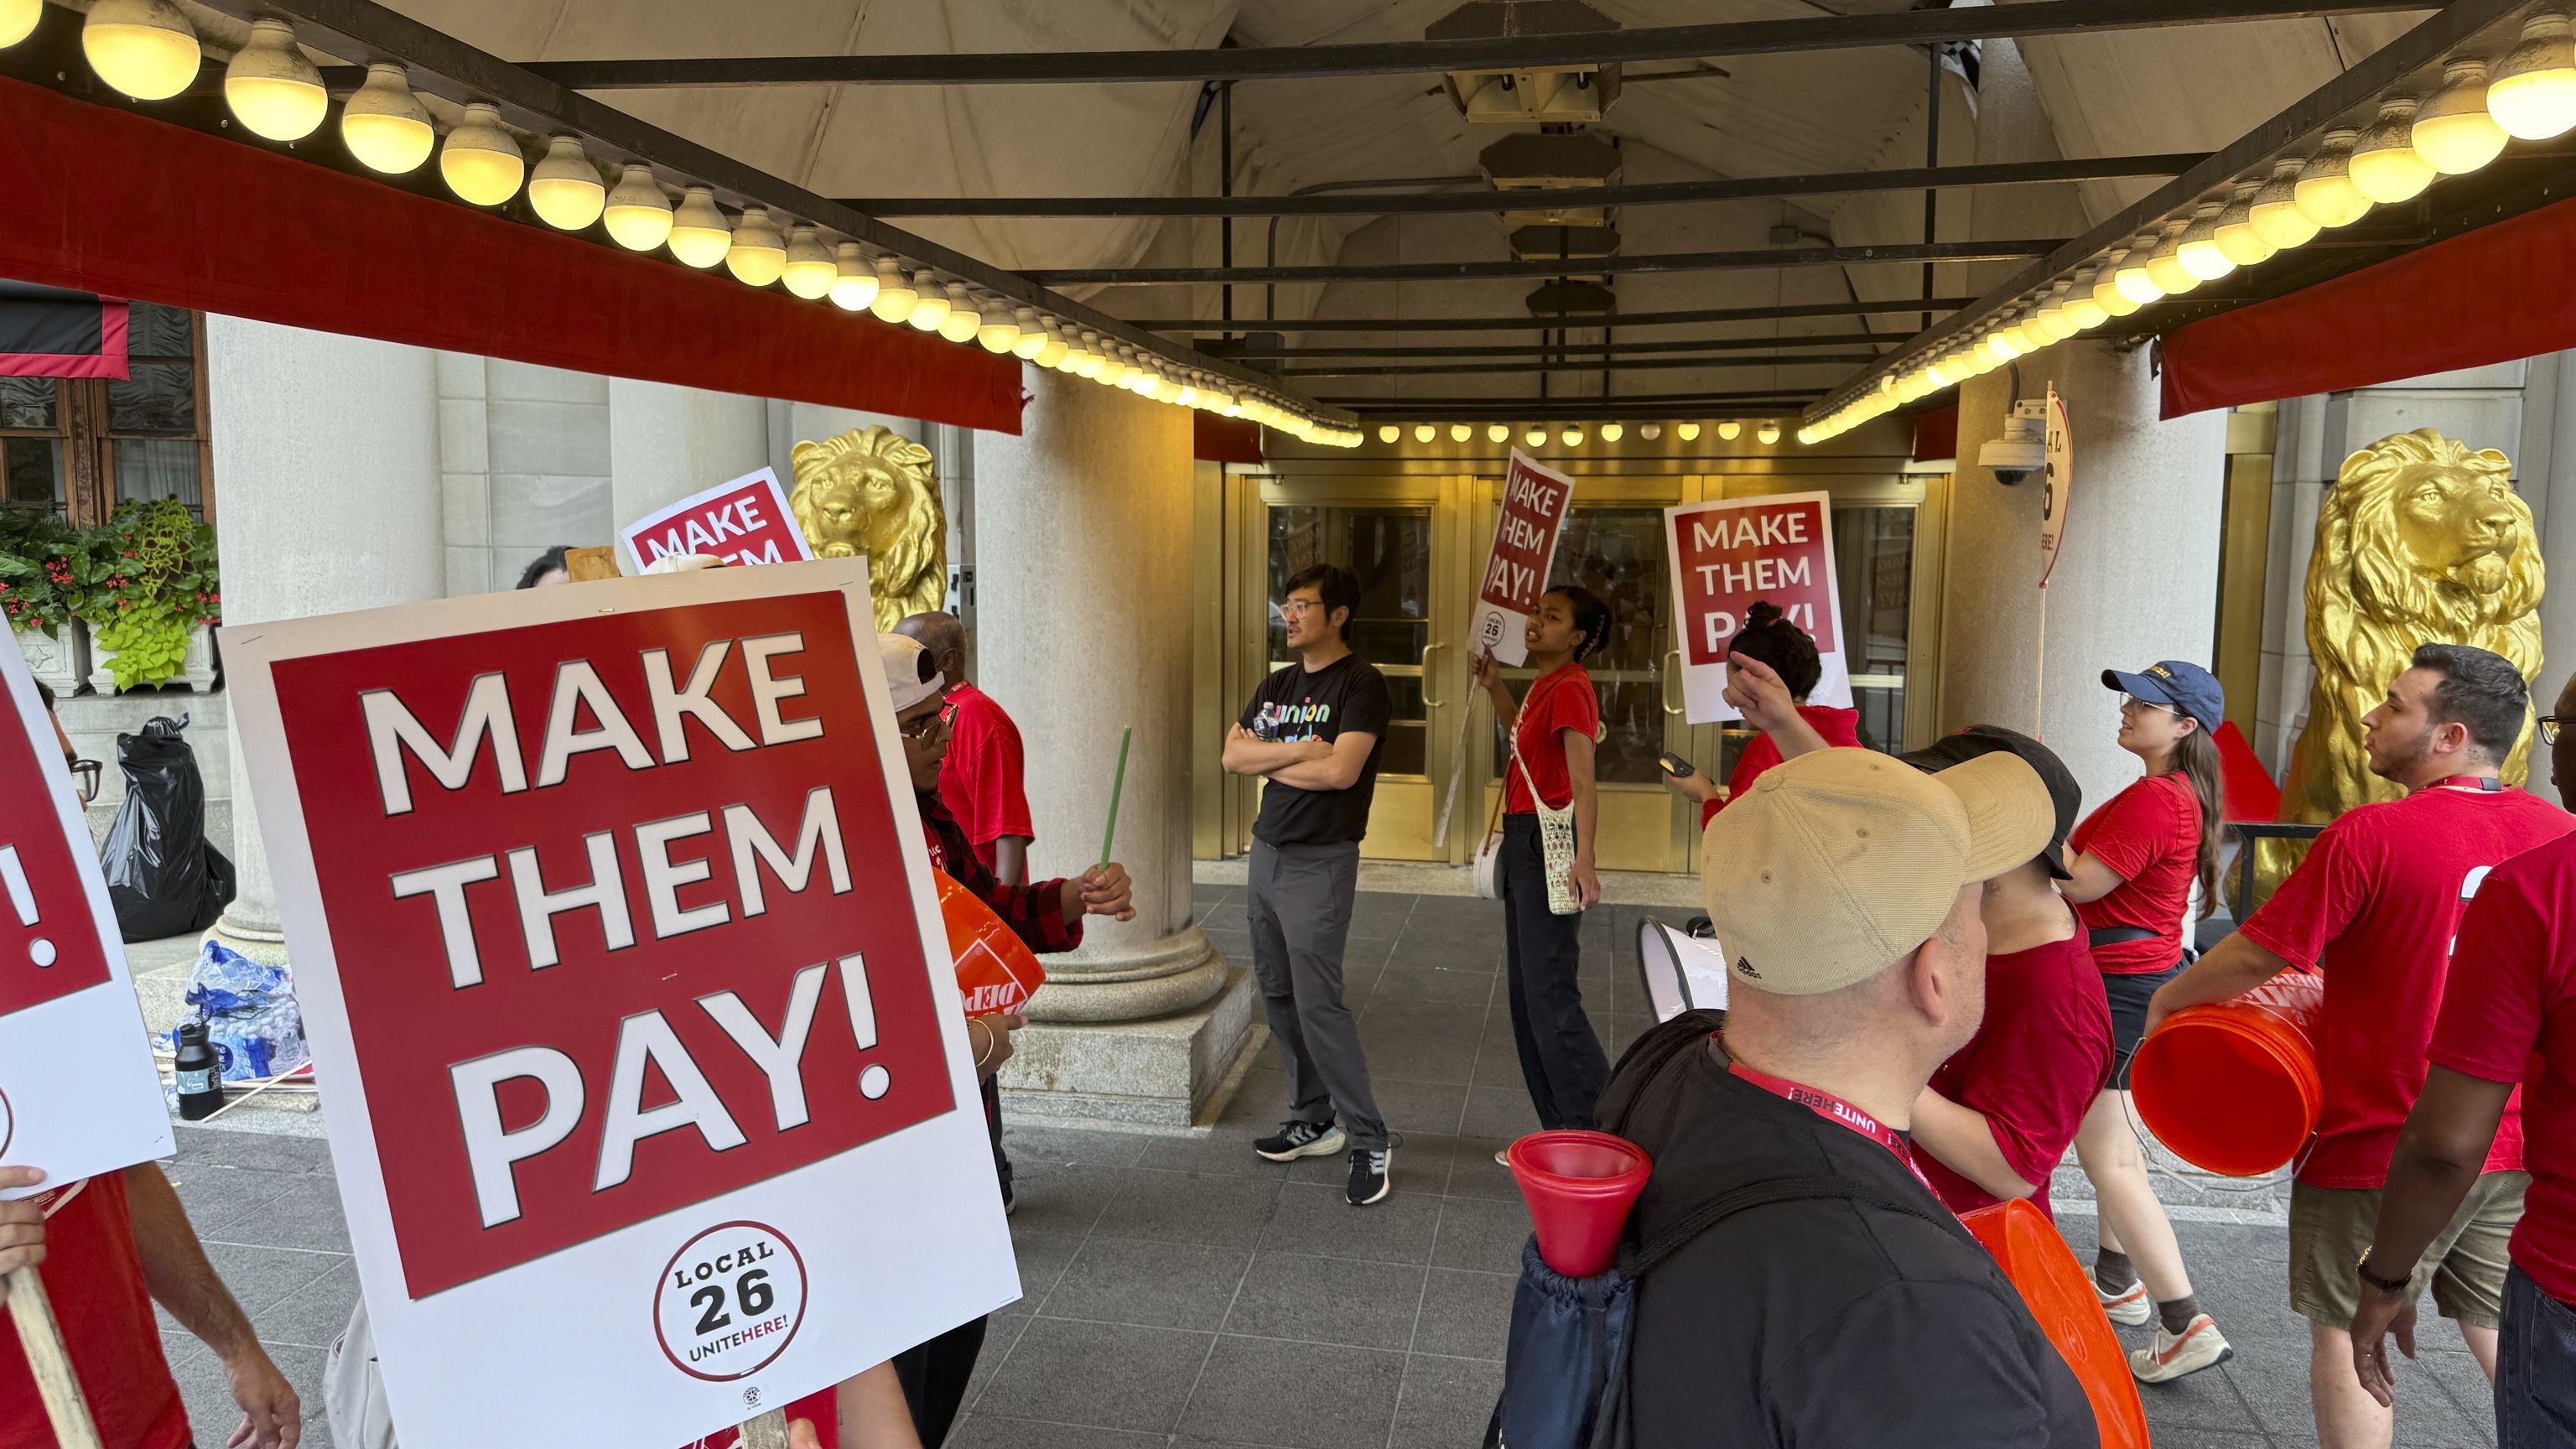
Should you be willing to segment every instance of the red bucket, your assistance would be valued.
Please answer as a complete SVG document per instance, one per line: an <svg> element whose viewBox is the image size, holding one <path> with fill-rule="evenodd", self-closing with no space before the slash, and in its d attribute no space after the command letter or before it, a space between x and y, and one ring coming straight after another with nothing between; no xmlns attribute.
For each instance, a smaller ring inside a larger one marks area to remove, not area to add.
<svg viewBox="0 0 2576 1449"><path fill-rule="evenodd" d="M2081 1384L2095 1415L2101 1449L2146 1449L2150 1442L2142 1406L2126 1355L2104 1312L2091 1280L2047 1216L2025 1199L2011 1199L1961 1215L1960 1220L1993 1255L2043 1331Z"/></svg>
<svg viewBox="0 0 2576 1449"><path fill-rule="evenodd" d="M2322 1012L2322 978L2312 974L2287 970L2240 998L2176 1010L2139 1044L2129 1079L2139 1115L2156 1137L2191 1164L2228 1176L2253 1176L2290 1162L2314 1133L2323 1100L2317 1054Z"/></svg>
<svg viewBox="0 0 2576 1449"><path fill-rule="evenodd" d="M1527 1203L1543 1260L1554 1270L1576 1279L1594 1276L1609 1267L1631 1206L1648 1179L1652 1162L1640 1148L1616 1135L1586 1130L1552 1130L1527 1135L1510 1144L1505 1157Z"/></svg>

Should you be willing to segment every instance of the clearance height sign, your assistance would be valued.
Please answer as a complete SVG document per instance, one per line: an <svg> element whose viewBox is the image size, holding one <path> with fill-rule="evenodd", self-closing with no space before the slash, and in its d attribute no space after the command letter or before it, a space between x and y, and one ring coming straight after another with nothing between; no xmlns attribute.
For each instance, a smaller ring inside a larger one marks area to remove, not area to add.
<svg viewBox="0 0 2576 1449"><path fill-rule="evenodd" d="M226 630L236 706L325 1097L331 1139L391 1401L407 1447L678 1443L808 1393L1018 1296L924 845L877 661L863 559L611 581Z"/></svg>
<svg viewBox="0 0 2576 1449"><path fill-rule="evenodd" d="M1767 601L1816 641L1823 673L1808 703L1849 707L1851 694L1830 530L1830 493L1810 492L1688 504L1666 509L1668 546L1674 582L1687 716L1691 723L1736 720L1741 715L1722 699L1732 638L1744 627L1752 604Z"/></svg>

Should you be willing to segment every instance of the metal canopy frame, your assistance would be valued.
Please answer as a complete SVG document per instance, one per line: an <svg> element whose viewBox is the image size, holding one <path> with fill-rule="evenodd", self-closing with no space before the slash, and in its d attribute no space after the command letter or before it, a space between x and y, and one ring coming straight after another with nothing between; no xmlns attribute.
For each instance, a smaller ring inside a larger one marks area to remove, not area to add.
<svg viewBox="0 0 2576 1449"><path fill-rule="evenodd" d="M1804 266L1848 266L1886 263L2007 261L2049 256L2067 245L2056 238L1851 246L1797 247L1692 253L1634 255L1584 259L1544 258L1525 261L1484 261L1257 267L1144 267L1030 270L1019 275L1041 286L1103 285L1300 283L1348 281L1451 281L1599 276L1608 274L1767 269ZM1925 304L1917 299L1905 309L1921 313ZM1233 330L1244 330L1247 319L1234 319ZM1584 325L1573 320L1532 325Z"/></svg>
<svg viewBox="0 0 2576 1449"><path fill-rule="evenodd" d="M1966 40L2421 10L2420 0L2033 0L2017 4L1467 40L1193 50L593 60L533 63L527 73L560 86L591 91L634 88L853 84L880 85L1077 84L1274 80L1515 70L1889 46L1927 45Z"/></svg>
<svg viewBox="0 0 2576 1449"><path fill-rule="evenodd" d="M1526 355L1565 356L1611 356L1709 351L1744 351L1771 348L1892 344L1903 341L1907 334L1888 332L1841 333L1696 339L1665 341L1539 342L1499 344L1488 346L1255 346L1242 343L1210 346L1211 354L1237 359L1384 358L1470 358L1497 360Z"/></svg>
<svg viewBox="0 0 2576 1449"><path fill-rule="evenodd" d="M1622 395L1607 397L1521 398L1477 397L1344 397L1330 400L1368 420L1397 419L1425 422L1578 422L1613 419L1658 421L1791 419L1819 394L1816 388L1779 390Z"/></svg>
<svg viewBox="0 0 2576 1449"><path fill-rule="evenodd" d="M1972 304L1974 298L1956 297L1929 299L1864 300L1738 308L1679 310L1658 312L1480 317L1376 319L1342 317L1290 319L1129 319L1129 325L1151 330L1180 332L1263 331L1282 333L1362 332L1375 333L1475 331L1591 330L1791 319L1906 314L1952 310ZM1890 333L1890 339L1911 335Z"/></svg>
<svg viewBox="0 0 2576 1449"><path fill-rule="evenodd" d="M1585 374L1627 371L1833 365L1874 362L1881 354L1874 351L1804 355L1784 354L1672 358L1540 360L1469 363L1376 366L1359 365L1285 368L1277 375L1289 378L1540 373L1571 372Z"/></svg>

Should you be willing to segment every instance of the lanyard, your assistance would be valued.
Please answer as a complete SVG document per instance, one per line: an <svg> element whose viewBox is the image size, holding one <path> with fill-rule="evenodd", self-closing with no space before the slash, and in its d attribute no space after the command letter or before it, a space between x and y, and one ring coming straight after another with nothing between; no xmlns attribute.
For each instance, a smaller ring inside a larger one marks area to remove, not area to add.
<svg viewBox="0 0 2576 1449"><path fill-rule="evenodd" d="M1763 1073L1731 1058L1728 1069L1736 1076L1776 1096L1808 1108L1816 1114L1876 1141L1896 1156L1925 1188L1932 1191L1931 1185L1914 1160L1907 1137L1837 1095Z"/></svg>
<svg viewBox="0 0 2576 1449"><path fill-rule="evenodd" d="M2446 777L2434 783L2431 788L2472 790L2488 793L2501 792L2505 787L2498 777L2462 774Z"/></svg>

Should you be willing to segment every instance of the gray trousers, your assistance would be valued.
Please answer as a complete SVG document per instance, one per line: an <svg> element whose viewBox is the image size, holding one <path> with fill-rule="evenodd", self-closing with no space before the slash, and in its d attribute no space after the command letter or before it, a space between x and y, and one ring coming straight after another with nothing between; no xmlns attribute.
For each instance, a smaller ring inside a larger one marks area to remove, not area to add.
<svg viewBox="0 0 2576 1449"><path fill-rule="evenodd" d="M1247 909L1255 974L1263 994L1269 1027L1280 1048L1293 1119L1317 1124L1339 1120L1353 1149L1385 1149L1388 1138L1372 1094L1354 1018L1343 999L1342 957L1354 899L1359 853L1358 843L1279 847L1254 839L1247 870Z"/></svg>

